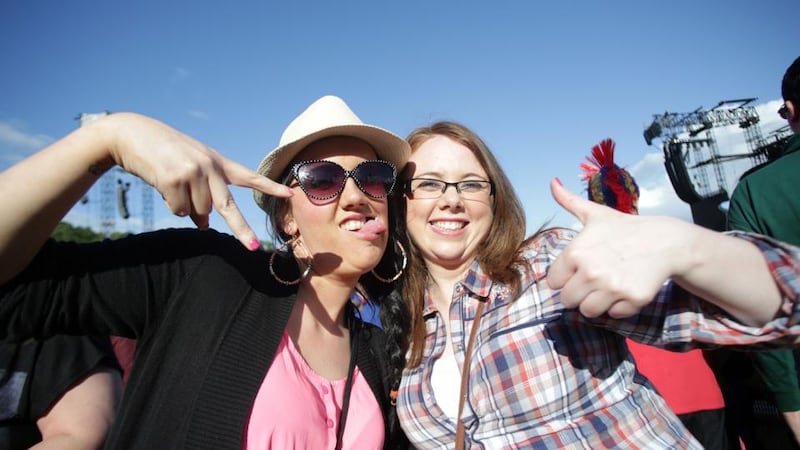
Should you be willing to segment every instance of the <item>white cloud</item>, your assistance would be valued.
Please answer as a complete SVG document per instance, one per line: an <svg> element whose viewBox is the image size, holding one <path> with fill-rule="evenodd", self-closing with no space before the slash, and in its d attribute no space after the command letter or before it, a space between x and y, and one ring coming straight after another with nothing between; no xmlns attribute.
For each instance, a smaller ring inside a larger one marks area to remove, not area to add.
<svg viewBox="0 0 800 450"><path fill-rule="evenodd" d="M54 141L52 137L40 134L29 134L9 123L0 121L0 142L6 143L28 149L37 150Z"/></svg>
<svg viewBox="0 0 800 450"><path fill-rule="evenodd" d="M19 126L9 122L0 121L0 163L12 164L26 157L54 141L51 137L41 134L32 134L26 132Z"/></svg>
<svg viewBox="0 0 800 450"><path fill-rule="evenodd" d="M170 78L170 82L174 84L183 80L191 76L191 72L183 67L176 67L172 69L172 74Z"/></svg>
<svg viewBox="0 0 800 450"><path fill-rule="evenodd" d="M663 153L652 152L647 154L639 161L629 167L629 171L636 181L640 190L639 209L641 215L663 215L676 217L691 221L691 214L689 206L678 198L665 171Z"/></svg>
<svg viewBox="0 0 800 450"><path fill-rule="evenodd" d="M205 111L197 110L189 110L188 113L191 117L198 119L204 120L208 120L209 119L209 115Z"/></svg>
<svg viewBox="0 0 800 450"><path fill-rule="evenodd" d="M628 169L632 176L636 179L637 183L640 187L646 187L662 183L662 178L666 176L663 153L658 152L646 153L643 158L629 167Z"/></svg>
<svg viewBox="0 0 800 450"><path fill-rule="evenodd" d="M664 156L662 152L647 153L641 160L628 166L628 170L635 178L640 189L639 209L641 214L652 215L666 215L692 221L690 206L678 198L666 172L664 165ZM745 139L744 131L736 125L714 128L712 132L720 155L746 155L752 150ZM708 165L706 173L712 186L717 186L719 181L730 195L742 173L753 165L752 159L745 157L724 162L718 165L721 172L718 176L712 165ZM771 100L755 106L760 118L759 126L761 137L765 137L785 125L776 112L782 102L781 100Z"/></svg>
<svg viewBox="0 0 800 450"><path fill-rule="evenodd" d="M784 102L780 99L775 99L762 104L756 105L756 109L759 114L761 120L760 124L762 129L766 132L770 132L774 130L787 125L786 121L778 116L777 111Z"/></svg>
<svg viewBox="0 0 800 450"><path fill-rule="evenodd" d="M661 183L651 188L645 188L640 190L639 212L643 215L656 215L676 217L691 222L692 218L690 206L679 198L675 192L667 176L664 175Z"/></svg>

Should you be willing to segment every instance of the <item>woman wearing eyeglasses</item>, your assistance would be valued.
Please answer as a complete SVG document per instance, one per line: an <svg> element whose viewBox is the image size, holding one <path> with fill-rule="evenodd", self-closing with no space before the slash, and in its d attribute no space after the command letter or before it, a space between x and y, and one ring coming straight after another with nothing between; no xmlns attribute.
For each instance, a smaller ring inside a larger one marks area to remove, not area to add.
<svg viewBox="0 0 800 450"><path fill-rule="evenodd" d="M107 448L316 449L381 449L403 445L402 434L395 431L391 392L403 366L402 329L402 302L390 292L403 267L403 254L387 199L410 152L406 142L388 131L362 123L342 100L328 95L313 103L287 127L277 148L266 156L255 173L230 161L213 150L155 120L132 114L113 114L80 129L0 174L0 201L3 219L0 225L0 294L0 335L15 340L61 333L113 334L137 339L137 355L118 416L106 444ZM239 240L210 230L171 229L93 244L63 244L46 239L55 225L101 175L116 164L156 186L173 212L190 216L205 228L212 205L224 216ZM228 183L253 188L257 203L266 211L279 244L277 250L265 253L232 201ZM363 323L355 314L349 297L355 293L384 301L387 332Z"/></svg>
<svg viewBox="0 0 800 450"><path fill-rule="evenodd" d="M525 215L511 184L485 143L473 132L459 123L441 122L413 131L407 139L413 150L404 174L409 263L402 282L402 291L411 311L410 357L398 392L397 413L411 444L420 449L496 449L701 448L650 385L637 373L624 338L684 351L699 345L790 345L800 332L797 302L800 295L800 249L759 237L722 235L675 219L626 215L576 196L554 182L550 184L555 199L585 225L579 235L564 229L541 230L525 240Z"/></svg>

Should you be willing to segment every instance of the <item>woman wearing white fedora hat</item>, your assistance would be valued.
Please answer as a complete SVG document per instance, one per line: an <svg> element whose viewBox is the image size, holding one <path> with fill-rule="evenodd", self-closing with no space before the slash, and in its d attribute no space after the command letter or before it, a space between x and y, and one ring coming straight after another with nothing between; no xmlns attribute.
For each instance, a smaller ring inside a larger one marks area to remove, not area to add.
<svg viewBox="0 0 800 450"><path fill-rule="evenodd" d="M340 98L329 96L317 100L287 127L277 148L266 156L254 173L193 139L153 119L130 113L115 113L87 125L0 174L0 261L0 340L15 340L59 334L108 334L137 338L137 356L117 418L106 443L106 448L394 448L405 444L394 420L392 391L403 367L405 310L393 288L405 263L396 214L387 200L411 150L403 139L383 129L363 123ZM101 175L116 164L158 188L173 213L191 216L197 225L206 229L212 204L225 219L238 240L211 230L172 229L91 244L64 244L47 239L55 226ZM257 204L267 212L279 249L266 253L232 201L228 183L253 188ZM386 332L360 321L349 299L355 293L382 301Z"/></svg>

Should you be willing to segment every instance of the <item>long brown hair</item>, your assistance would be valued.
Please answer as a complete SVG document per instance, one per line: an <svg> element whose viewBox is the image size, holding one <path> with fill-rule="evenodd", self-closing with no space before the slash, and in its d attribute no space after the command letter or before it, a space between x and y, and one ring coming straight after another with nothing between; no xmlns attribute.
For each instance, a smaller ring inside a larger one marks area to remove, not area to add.
<svg viewBox="0 0 800 450"><path fill-rule="evenodd" d="M519 255L520 245L525 237L526 227L524 209L510 182L491 151L482 139L470 129L460 123L449 121L441 121L412 131L407 138L413 153L426 141L436 136L446 137L468 148L474 155L494 185L494 219L482 246L478 250L477 258L482 269L493 280L508 285L516 297L520 290L521 275L518 269L524 262ZM411 352L407 366L416 367L421 361L426 332L425 331L423 314L425 289L428 277L428 270L419 250L409 236L409 261L402 284L403 296L409 307L411 335L410 346Z"/></svg>

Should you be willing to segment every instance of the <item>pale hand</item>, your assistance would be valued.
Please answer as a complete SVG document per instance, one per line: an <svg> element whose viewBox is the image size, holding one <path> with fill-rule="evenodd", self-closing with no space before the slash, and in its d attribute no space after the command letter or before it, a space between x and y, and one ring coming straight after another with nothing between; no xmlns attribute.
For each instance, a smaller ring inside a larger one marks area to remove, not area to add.
<svg viewBox="0 0 800 450"><path fill-rule="evenodd" d="M687 243L680 241L686 228L680 220L663 217L647 217L624 214L613 209L590 201L566 190L556 179L550 185L553 198L583 224L583 228L576 237L563 251L550 267L547 277L548 284L554 289L561 289L561 301L567 308L578 308L582 314L588 317L596 317L604 313L615 318L628 317L636 314L644 306L651 302L666 280L677 273L684 264L681 248Z"/></svg>
<svg viewBox="0 0 800 450"><path fill-rule="evenodd" d="M94 123L107 128L112 141L110 152L114 162L130 173L137 175L160 192L169 210L179 216L189 216L198 227L204 228L208 226L210 213L214 207L241 243L251 249L258 248L258 239L244 218L236 204L228 185L251 188L276 197L290 197L291 190L223 156L213 149L157 120L133 113L114 113Z"/></svg>

